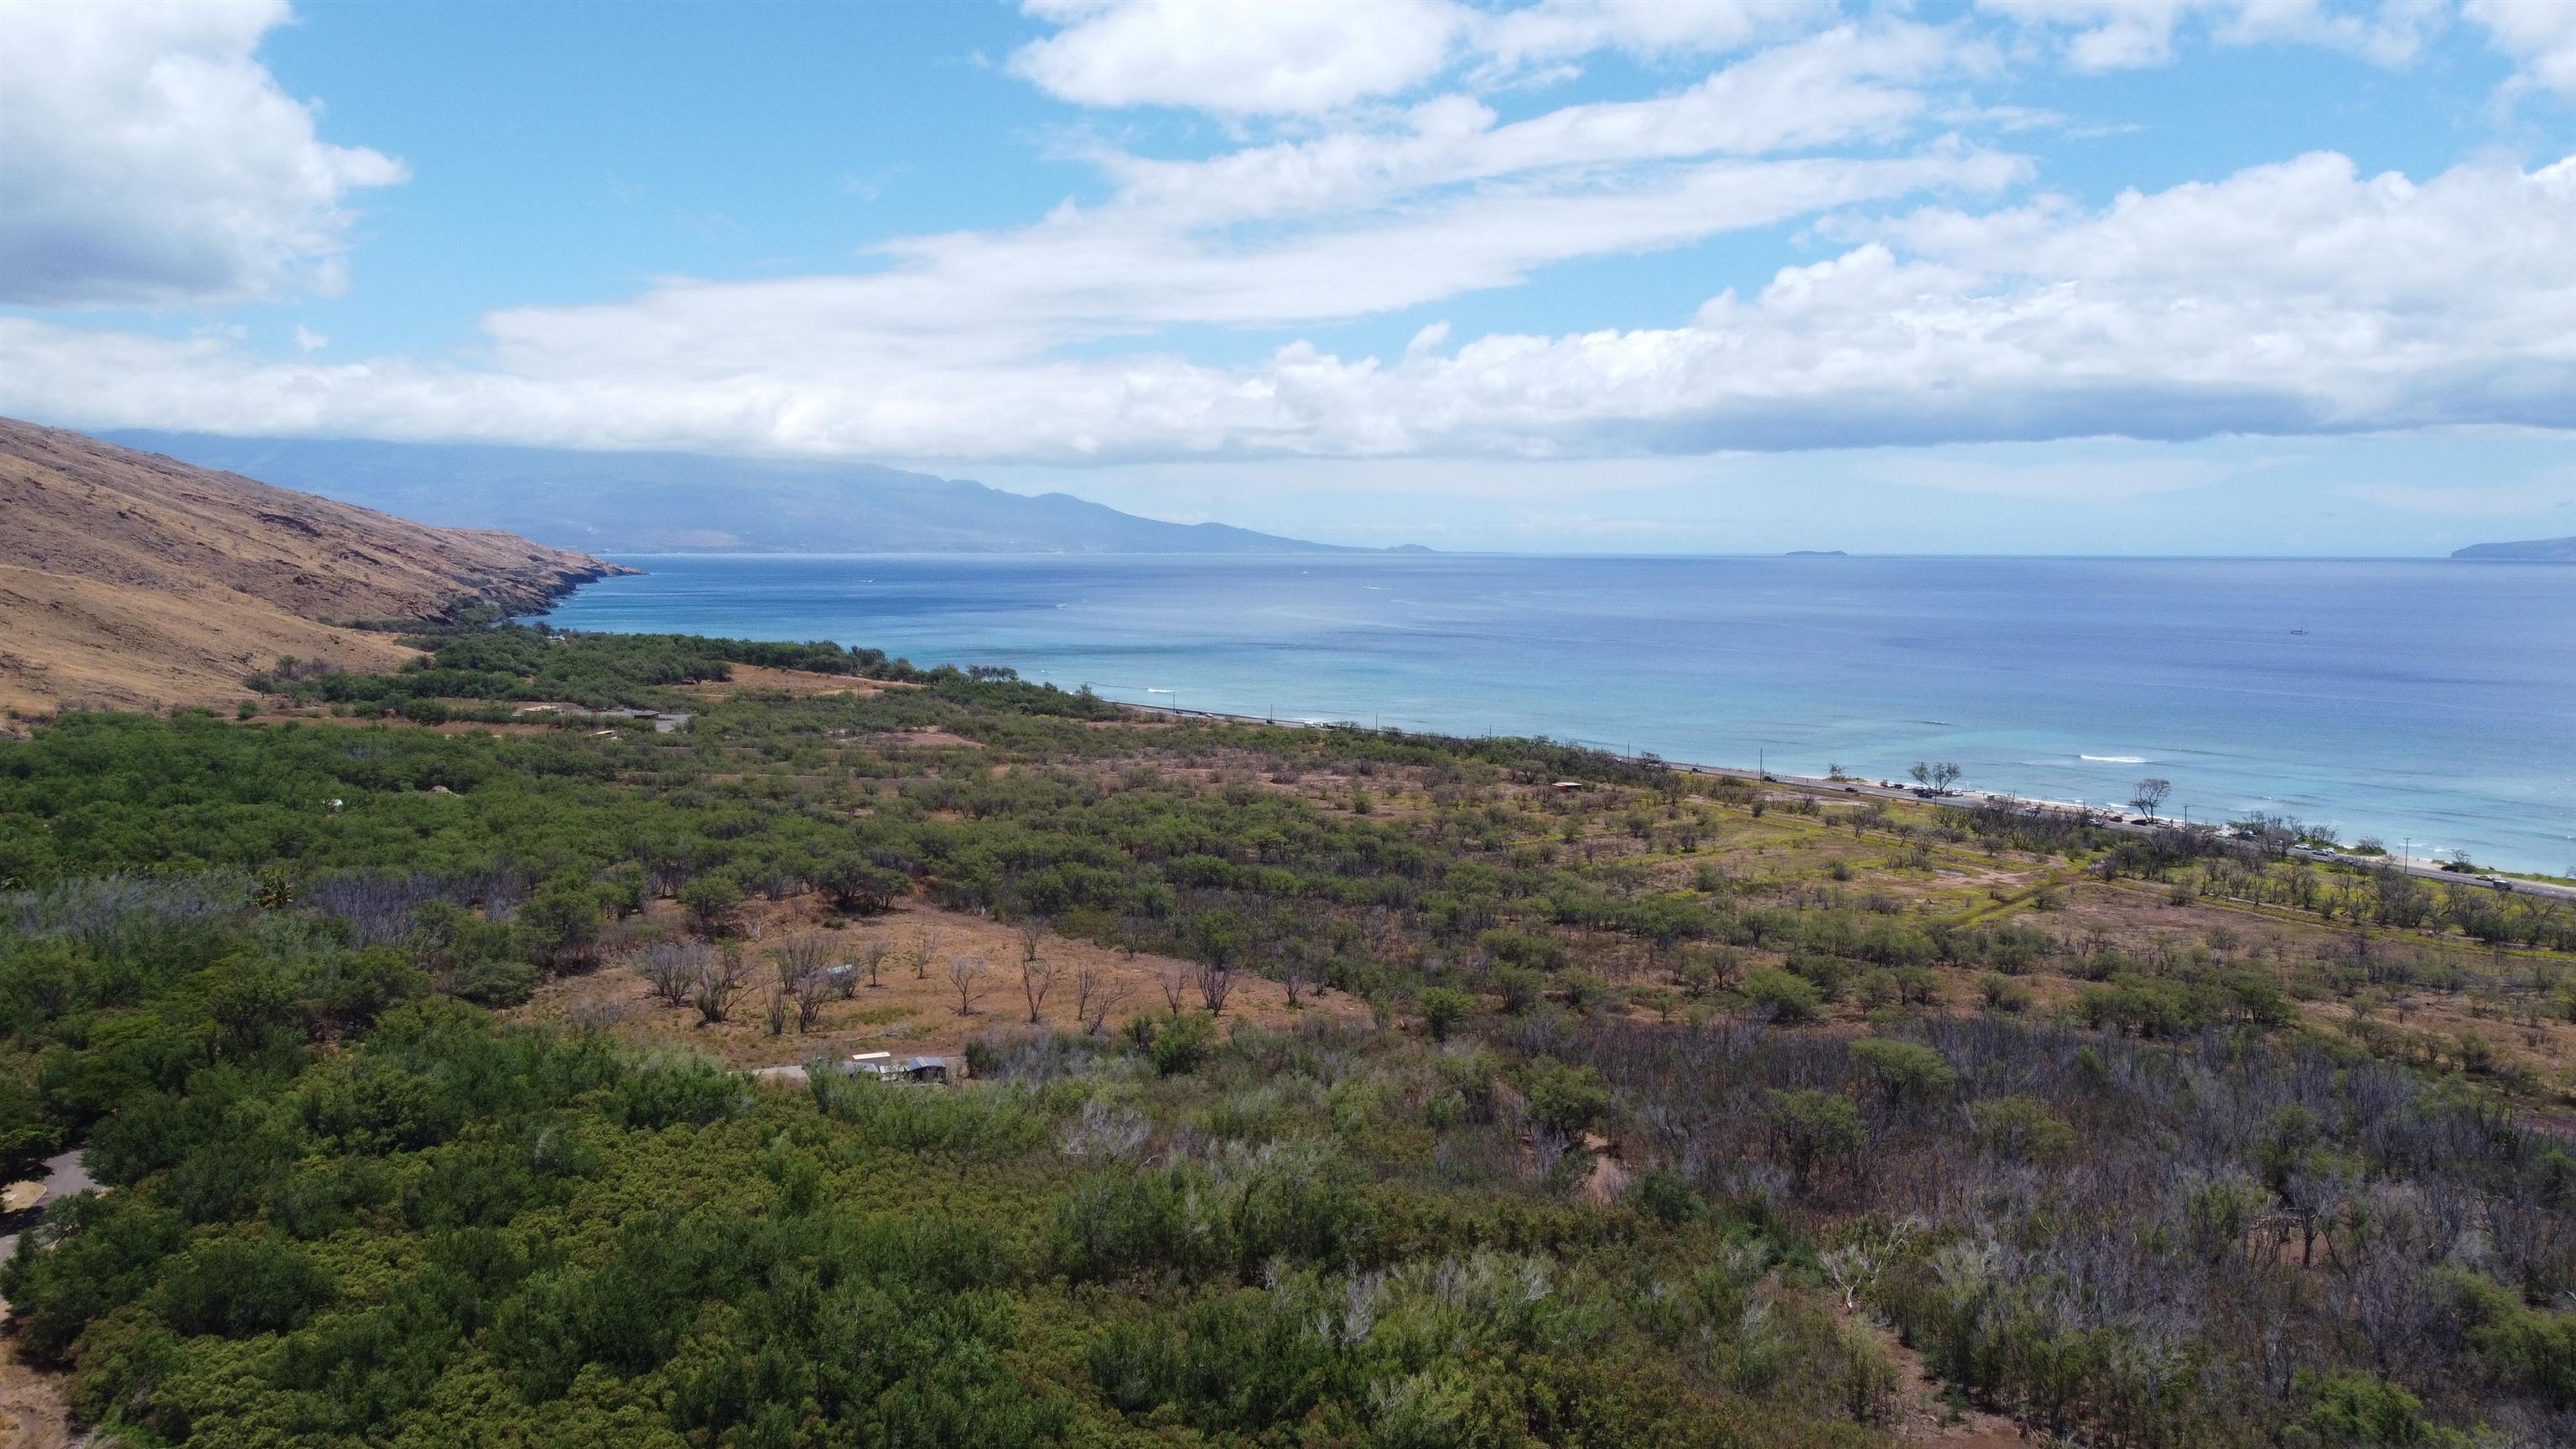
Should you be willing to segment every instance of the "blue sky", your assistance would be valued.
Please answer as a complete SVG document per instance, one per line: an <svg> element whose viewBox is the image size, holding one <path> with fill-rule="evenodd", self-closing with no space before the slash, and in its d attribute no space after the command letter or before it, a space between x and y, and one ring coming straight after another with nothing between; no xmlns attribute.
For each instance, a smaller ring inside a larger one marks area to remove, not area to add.
<svg viewBox="0 0 2576 1449"><path fill-rule="evenodd" d="M64 425L850 456L1345 542L1552 550L2407 553L2576 530L2576 0L1034 0L1012 4L405 4L259 0L0 0L0 411Z"/></svg>

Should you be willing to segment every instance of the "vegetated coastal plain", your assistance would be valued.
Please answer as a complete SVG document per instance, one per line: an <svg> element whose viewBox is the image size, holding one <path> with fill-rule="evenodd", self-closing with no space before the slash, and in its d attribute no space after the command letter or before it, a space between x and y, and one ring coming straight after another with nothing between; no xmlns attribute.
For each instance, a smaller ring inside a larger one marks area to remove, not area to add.
<svg viewBox="0 0 2576 1449"><path fill-rule="evenodd" d="M70 1419L143 1443L2116 1445L2542 1444L2576 1440L2575 907L2293 852L2296 840L2103 825L2001 800L1965 808L1639 761L1555 744L1160 716L982 671L921 671L869 650L495 626L414 635L414 662L374 675L282 662L251 679L236 710L65 714L0 749L0 1134L13 1176L76 1144L106 1190L43 1207L0 1277L15 1355L58 1383ZM872 1051L948 1062L950 1085L884 1082L841 1065Z"/></svg>

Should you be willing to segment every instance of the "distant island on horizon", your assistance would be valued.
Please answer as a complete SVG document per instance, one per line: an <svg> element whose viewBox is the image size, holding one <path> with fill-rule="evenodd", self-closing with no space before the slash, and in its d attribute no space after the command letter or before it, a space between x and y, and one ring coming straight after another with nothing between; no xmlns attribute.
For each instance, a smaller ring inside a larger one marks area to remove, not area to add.
<svg viewBox="0 0 2576 1449"><path fill-rule="evenodd" d="M1419 543L1380 549L1325 544L1217 523L1182 524L1140 517L1060 492L1026 496L976 483L845 460L746 458L672 452L621 452L343 439L262 438L121 429L99 435L113 443L437 525L502 530L547 544L594 553L723 553L1420 554L1433 551Z"/></svg>
<svg viewBox="0 0 2576 1449"><path fill-rule="evenodd" d="M2451 559L2470 561L2521 561L2576 562L2576 536L2558 538L2476 544L2456 550L2450 555Z"/></svg>

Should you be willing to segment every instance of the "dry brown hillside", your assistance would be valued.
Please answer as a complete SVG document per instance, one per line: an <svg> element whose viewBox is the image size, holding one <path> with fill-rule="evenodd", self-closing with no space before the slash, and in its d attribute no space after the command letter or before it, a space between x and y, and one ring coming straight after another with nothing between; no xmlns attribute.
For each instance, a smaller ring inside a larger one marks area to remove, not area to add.
<svg viewBox="0 0 2576 1449"><path fill-rule="evenodd" d="M335 626L342 621L434 618L471 599L529 608L579 582L621 570L596 559L498 532L436 528L50 428L0 418L0 708L18 715L45 714L64 706L145 707L239 699L242 677L283 655L334 660L353 668L391 667L409 654L388 636Z"/></svg>

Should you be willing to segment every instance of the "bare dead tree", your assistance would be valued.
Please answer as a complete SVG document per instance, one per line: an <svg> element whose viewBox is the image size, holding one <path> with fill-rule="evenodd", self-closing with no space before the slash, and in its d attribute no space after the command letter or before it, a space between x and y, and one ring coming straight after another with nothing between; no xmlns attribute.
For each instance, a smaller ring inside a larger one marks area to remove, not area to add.
<svg viewBox="0 0 2576 1449"><path fill-rule="evenodd" d="M870 941L862 953L861 961L867 976L867 984L871 989L882 988L881 972L885 961L891 952L891 944L883 940ZM855 976L851 980L851 990L844 995L855 995Z"/></svg>
<svg viewBox="0 0 2576 1449"><path fill-rule="evenodd" d="M1020 965L1021 980L1029 1011L1028 1022L1033 1025L1041 1023L1041 1007L1061 971L1060 963L1031 954L1024 957Z"/></svg>
<svg viewBox="0 0 2576 1449"><path fill-rule="evenodd" d="M1104 984L1095 995L1091 1009L1084 1021L1085 1031L1094 1036L1103 1035L1107 1017L1126 1003L1133 993L1132 984L1112 981Z"/></svg>
<svg viewBox="0 0 2576 1449"><path fill-rule="evenodd" d="M790 988L807 977L820 976L828 969L831 951L823 939L815 935L788 939L772 949L771 957L774 972L780 985Z"/></svg>
<svg viewBox="0 0 2576 1449"><path fill-rule="evenodd" d="M1234 985L1235 970L1232 965L1214 962L1198 963L1196 974L1196 982L1202 1002L1211 1015L1223 1015L1226 1001Z"/></svg>
<svg viewBox="0 0 2576 1449"><path fill-rule="evenodd" d="M989 972L989 964L982 958L959 953L950 957L947 974L951 985L958 995L958 1013L961 1017L974 1015L976 1001L980 998L985 978Z"/></svg>
<svg viewBox="0 0 2576 1449"><path fill-rule="evenodd" d="M834 987L829 948L819 936L792 937L773 949L771 957L775 980L768 1009L772 1035L781 1034L787 1014L792 1006L799 1032L810 1032L820 1019L822 1006Z"/></svg>
<svg viewBox="0 0 2576 1449"><path fill-rule="evenodd" d="M1168 958L1157 964L1157 978L1170 1011L1176 1015L1180 1012L1191 980L1191 963Z"/></svg>
<svg viewBox="0 0 2576 1449"><path fill-rule="evenodd" d="M636 968L646 981L649 993L664 1004L676 1008L689 1004L695 991L697 978L711 952L704 945L694 942L658 941L649 945L637 962Z"/></svg>
<svg viewBox="0 0 2576 1449"><path fill-rule="evenodd" d="M701 1024L717 1024L729 1019L730 1007L745 982L739 952L727 949L709 953L694 976L691 999L699 1014Z"/></svg>
<svg viewBox="0 0 2576 1449"><path fill-rule="evenodd" d="M1047 930L1048 921L1046 916L1040 913L1032 913L1022 916L1014 927L1014 934L1019 943L1023 962L1036 961Z"/></svg>
<svg viewBox="0 0 2576 1449"><path fill-rule="evenodd" d="M828 977L819 975L804 979L795 996L798 1032L810 1033L821 1024L824 1006L832 996L835 987Z"/></svg>
<svg viewBox="0 0 2576 1449"><path fill-rule="evenodd" d="M925 928L915 939L908 953L908 957L915 971L915 980L926 979L928 966L936 956L939 937L939 933L934 929Z"/></svg>
<svg viewBox="0 0 2576 1449"><path fill-rule="evenodd" d="M1098 1035L1104 1030L1106 1017L1130 995L1129 987L1116 981L1100 968L1094 966L1081 968L1074 977L1076 1019L1089 1034Z"/></svg>

